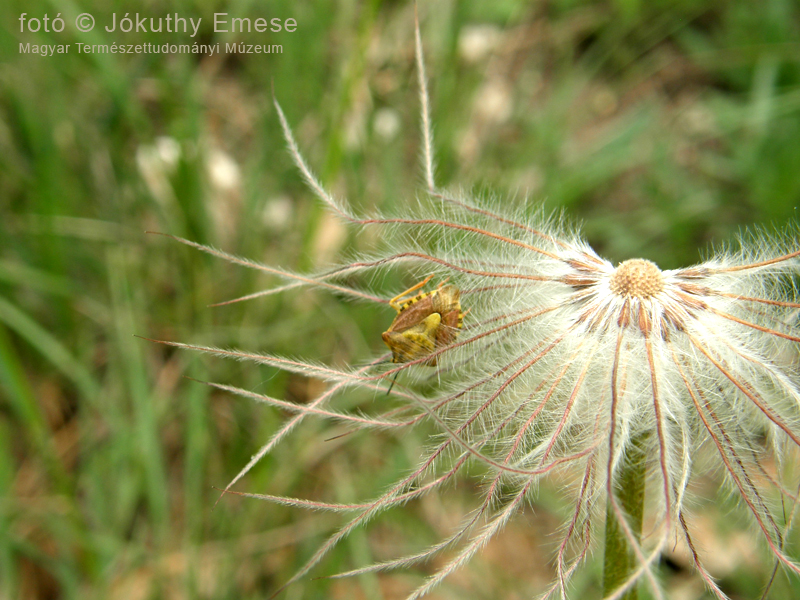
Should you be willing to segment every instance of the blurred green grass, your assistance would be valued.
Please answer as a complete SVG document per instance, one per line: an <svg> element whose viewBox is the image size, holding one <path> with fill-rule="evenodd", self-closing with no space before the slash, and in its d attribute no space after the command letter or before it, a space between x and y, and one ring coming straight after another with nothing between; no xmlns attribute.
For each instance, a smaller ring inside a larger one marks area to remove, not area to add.
<svg viewBox="0 0 800 600"><path fill-rule="evenodd" d="M0 598L263 598L289 577L341 520L228 496L212 510L218 492L281 423L284 415L211 390L184 377L225 382L300 402L320 392L316 382L150 344L134 336L237 347L337 363L364 363L381 348L380 334L393 315L316 292L290 294L213 308L207 306L279 283L143 231L167 232L290 269L312 269L368 247L377 240L345 231L321 210L290 163L271 102L273 86L308 158L326 184L358 206L387 208L410 200L421 187L417 91L413 63L413 5L403 2L223 2L194 0L174 3L11 1L0 7L0 211ZM681 2L555 0L546 4L507 0L490 4L455 2L420 3L435 130L438 183L490 197L517 212L563 209L600 253L615 261L641 255L666 268L696 262L703 247L730 240L743 225L779 226L797 220L800 174L800 6L789 0ZM326 442L341 429L309 421L238 486L241 490L343 502L371 497L414 464L427 432L414 430L401 437L361 433ZM432 598L529 598L548 580L552 530L560 521L559 491L542 489L534 507ZM439 539L473 503L474 482L465 481L450 493L394 510L338 547L315 574L330 573L386 558ZM75 54L45 58L19 54L18 43L178 42L186 36L163 33L108 34L100 27L125 13L203 17L200 42L281 43L282 55L220 56ZM724 547L730 560L717 564L724 588L735 598L756 598L772 567L765 552L729 550L744 545L721 510L708 500L705 543L710 555ZM310 580L286 590L285 598L402 598L431 567L415 572L363 577L354 581ZM298 31L270 36L213 34L212 13L297 19ZM698 599L703 590L677 558L663 569L671 592ZM18 33L21 12L33 17L60 12L67 22L64 33ZM596 595L598 566L591 563L574 582L575 598ZM77 34L71 21L80 11L93 13L99 26L90 34ZM772 598L800 596L800 584L780 576ZM390 296L404 284L398 279L370 282ZM697 486L714 499L714 479Z"/></svg>

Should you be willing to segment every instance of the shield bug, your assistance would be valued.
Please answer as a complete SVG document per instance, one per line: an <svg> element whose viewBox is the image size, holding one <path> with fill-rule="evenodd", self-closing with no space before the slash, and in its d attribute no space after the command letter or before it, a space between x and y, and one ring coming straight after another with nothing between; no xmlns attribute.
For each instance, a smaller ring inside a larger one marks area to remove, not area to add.
<svg viewBox="0 0 800 600"><path fill-rule="evenodd" d="M398 313L387 331L382 334L382 339L391 350L393 363L404 363L414 361L450 344L455 340L462 325L464 314L461 310L460 299L460 290L455 286L442 283L434 290L411 295L430 281L434 275L430 275L426 279L391 299L389 303ZM429 366L437 366L437 357L432 357L423 363Z"/></svg>

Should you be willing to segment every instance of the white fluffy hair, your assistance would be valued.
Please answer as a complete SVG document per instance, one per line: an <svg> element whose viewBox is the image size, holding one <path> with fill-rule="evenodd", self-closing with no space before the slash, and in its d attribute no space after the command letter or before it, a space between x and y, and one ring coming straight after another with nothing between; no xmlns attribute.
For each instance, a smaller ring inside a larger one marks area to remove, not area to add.
<svg viewBox="0 0 800 600"><path fill-rule="evenodd" d="M256 494L244 494L297 507L357 512L286 585L307 574L335 544L379 512L422 495L453 478L467 464L479 462L489 476L481 504L450 537L417 554L339 574L345 576L406 566L429 558L450 545L457 548L452 558L408 597L420 598L473 556L522 507L544 477L568 470L572 475L573 516L562 528L556 554L557 578L543 596L567 595L567 581L591 548L593 534L606 511L618 520L637 561L637 568L608 598L620 597L643 576L657 598L664 596L651 566L675 531L684 535L698 571L716 597L725 598L698 558L684 514L684 499L699 447L706 445L735 493L739 494L776 559L794 573L800 570L783 549L793 511L781 522L774 498L795 505L796 497L782 481L780 462L786 450L800 446L799 322L796 280L800 264L800 246L796 228L778 236L762 232L741 236L734 248L722 248L698 266L666 271L638 258L615 266L600 257L559 218L507 216L502 207L479 204L435 186L427 89L418 24L415 41L422 111L423 161L427 191L400 215L357 214L325 190L303 158L280 106L275 104L291 155L314 194L334 213L352 225L380 227L388 250L322 273L303 275L245 260L186 240L179 240L229 261L280 276L287 285L254 296L308 285L384 306L389 300L346 284L356 276L399 267L458 287L466 317L456 340L410 362L390 364L388 353L359 368L343 369L282 357L168 342L172 345L269 365L329 382L326 392L302 406L224 384L211 386L283 408L294 414L226 487L226 492L305 417L318 416L365 428L405 428L427 418L442 432L416 467L377 498L359 505L332 504ZM656 518L656 532L641 542L619 502L619 470L636 446L647 456L647 508ZM406 403L407 411L374 416L338 411L330 405L345 388L384 392L387 379L406 371L390 393ZM413 382L421 377L435 384L418 391ZM773 472L765 467L765 457L778 458ZM435 371L421 365L436 357Z"/></svg>

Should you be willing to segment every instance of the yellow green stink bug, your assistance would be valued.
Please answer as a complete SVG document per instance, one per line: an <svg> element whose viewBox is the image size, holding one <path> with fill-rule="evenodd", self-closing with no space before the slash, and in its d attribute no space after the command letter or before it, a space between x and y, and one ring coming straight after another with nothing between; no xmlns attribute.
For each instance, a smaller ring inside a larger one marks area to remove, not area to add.
<svg viewBox="0 0 800 600"><path fill-rule="evenodd" d="M387 331L382 334L382 339L391 350L393 363L404 363L414 361L450 344L455 340L462 325L464 314L461 310L460 299L460 291L456 286L441 284L434 290L409 296L427 284L434 276L430 275L426 279L391 299L389 303L398 313ZM423 363L429 366L436 366L437 361L435 356Z"/></svg>

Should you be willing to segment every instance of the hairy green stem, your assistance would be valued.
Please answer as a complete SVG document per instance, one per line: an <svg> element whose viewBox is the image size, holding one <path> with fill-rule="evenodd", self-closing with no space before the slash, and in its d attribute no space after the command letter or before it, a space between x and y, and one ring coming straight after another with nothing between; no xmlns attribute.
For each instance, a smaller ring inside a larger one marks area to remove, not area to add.
<svg viewBox="0 0 800 600"><path fill-rule="evenodd" d="M636 540L640 541L643 521L646 469L646 435L633 441L628 453L625 457L619 473L616 495L619 506L626 516L626 521ZM609 499L606 518L603 595L608 596L626 582L638 566L638 562L629 541ZM622 596L620 600L638 600L638 590L635 584Z"/></svg>

